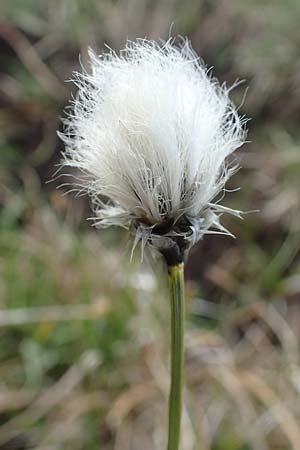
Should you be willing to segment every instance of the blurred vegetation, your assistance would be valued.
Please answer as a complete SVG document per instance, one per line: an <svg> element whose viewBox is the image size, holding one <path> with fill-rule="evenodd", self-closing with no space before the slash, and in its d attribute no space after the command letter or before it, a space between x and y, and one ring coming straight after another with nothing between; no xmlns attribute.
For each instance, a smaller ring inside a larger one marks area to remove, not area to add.
<svg viewBox="0 0 300 450"><path fill-rule="evenodd" d="M57 190L58 181L46 183L53 177L62 146L55 134L73 85L64 82L79 65L79 58L86 65L88 45L100 52L105 42L116 49L122 47L127 37L167 38L171 34L189 35L194 47L222 81L246 80L233 91L234 102L241 105L241 112L252 119L249 123L249 143L236 155L243 167L230 182L228 190L241 186L241 191L226 195L226 204L247 211L260 211L246 214L243 221L224 217L224 221L237 238L208 236L192 250L186 272L188 317L186 341L186 381L183 450L300 450L300 364L299 360L300 328L300 188L299 116L300 112L300 1L174 0L63 0L2 0L0 7L0 127L0 203L1 207L0 226L0 450L22 450L28 448L43 450L139 450L164 449L168 384L168 304L165 278L155 277L160 271L148 262L140 264L138 251L129 265L129 237L118 230L94 231L86 220L90 213L87 199L62 196L63 189Z"/></svg>

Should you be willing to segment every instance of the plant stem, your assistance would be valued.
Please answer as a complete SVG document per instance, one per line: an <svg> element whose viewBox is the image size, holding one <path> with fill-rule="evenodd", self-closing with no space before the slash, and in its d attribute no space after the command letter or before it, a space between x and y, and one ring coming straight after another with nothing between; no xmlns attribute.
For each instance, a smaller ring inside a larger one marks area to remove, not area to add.
<svg viewBox="0 0 300 450"><path fill-rule="evenodd" d="M182 399L183 369L184 359L184 323L185 315L184 292L184 263L168 266L169 278L170 297L171 309L171 384L169 398L169 417L168 440L167 450L178 450L179 446L181 421Z"/></svg>

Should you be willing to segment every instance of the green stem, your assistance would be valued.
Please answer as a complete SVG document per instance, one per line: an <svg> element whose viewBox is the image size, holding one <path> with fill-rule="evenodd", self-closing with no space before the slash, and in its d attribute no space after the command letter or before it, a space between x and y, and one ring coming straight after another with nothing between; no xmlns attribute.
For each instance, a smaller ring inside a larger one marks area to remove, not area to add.
<svg viewBox="0 0 300 450"><path fill-rule="evenodd" d="M185 315L184 292L184 264L182 263L168 267L169 275L170 298L171 306L171 383L169 399L169 419L168 442L167 450L179 450L181 420L182 400L183 369L184 359L184 321Z"/></svg>

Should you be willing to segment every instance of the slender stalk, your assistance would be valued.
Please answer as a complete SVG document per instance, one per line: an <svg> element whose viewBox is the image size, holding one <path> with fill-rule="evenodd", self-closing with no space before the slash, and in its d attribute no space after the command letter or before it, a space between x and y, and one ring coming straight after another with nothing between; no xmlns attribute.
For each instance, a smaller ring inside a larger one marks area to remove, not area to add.
<svg viewBox="0 0 300 450"><path fill-rule="evenodd" d="M184 358L184 323L185 315L184 292L184 263L173 265L168 267L169 276L170 299L171 307L171 384L169 398L169 417L168 440L167 450L178 450L179 448L181 421L182 399L183 370Z"/></svg>

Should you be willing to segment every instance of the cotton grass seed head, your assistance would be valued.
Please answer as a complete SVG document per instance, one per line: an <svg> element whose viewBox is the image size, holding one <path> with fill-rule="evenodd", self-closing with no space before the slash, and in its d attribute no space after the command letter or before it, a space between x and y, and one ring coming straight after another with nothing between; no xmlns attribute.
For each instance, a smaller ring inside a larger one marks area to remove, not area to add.
<svg viewBox="0 0 300 450"><path fill-rule="evenodd" d="M238 214L238 212L219 205L220 193L224 192L225 183L234 169L229 167L225 159L245 141L244 120L240 118L229 97L229 89L214 79L185 39L179 47L169 41L160 45L147 39L129 43L119 54L109 51L99 56L90 51L90 69L74 75L74 81L78 88L72 110L65 121L64 133L60 134L66 146L63 155L63 165L79 169L79 189L90 194L95 214L95 224L100 227L118 225L130 229L134 237L134 248L140 240L143 248L147 244L163 253L168 258L181 258L183 253L207 232L228 233L218 219L223 212Z"/></svg>

